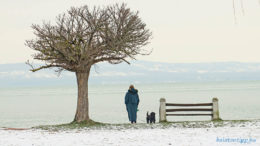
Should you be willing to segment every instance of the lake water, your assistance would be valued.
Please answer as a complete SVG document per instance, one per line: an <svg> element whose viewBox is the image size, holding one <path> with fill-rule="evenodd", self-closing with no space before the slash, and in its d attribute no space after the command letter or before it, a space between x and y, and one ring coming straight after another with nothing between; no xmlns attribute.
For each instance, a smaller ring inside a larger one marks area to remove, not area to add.
<svg viewBox="0 0 260 146"><path fill-rule="evenodd" d="M137 84L134 86L139 90L140 102L137 122L145 122L146 114L147 111L152 111L156 112L157 120L158 122L159 101L161 97L166 98L166 102L173 103L190 103L211 102L213 97L218 97L219 101L220 117L225 120L252 119L260 119L260 81L239 81L235 82L215 82L193 83L174 83L152 84ZM77 96L77 88L74 86L56 86L54 87L24 87L0 88L0 127L30 127L39 125L58 124L71 122L73 120L76 108ZM129 85L90 85L89 93L90 111L90 117L96 121L108 123L128 123L126 108L124 104L124 97ZM193 120L210 120L212 117L166 117L170 121Z"/></svg>

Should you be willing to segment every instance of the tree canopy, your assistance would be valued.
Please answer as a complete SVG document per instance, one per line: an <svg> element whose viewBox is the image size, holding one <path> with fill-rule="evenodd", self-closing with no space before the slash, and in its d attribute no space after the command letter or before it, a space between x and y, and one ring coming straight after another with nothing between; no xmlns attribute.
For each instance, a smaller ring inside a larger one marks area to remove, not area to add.
<svg viewBox="0 0 260 146"><path fill-rule="evenodd" d="M88 6L77 7L73 7L65 13L59 15L56 20L56 24L44 23L41 25L33 24L32 26L36 39L26 41L26 45L38 52L32 56L37 60L45 61L45 65L35 68L31 68L33 72L46 68L57 67L61 72L63 69L74 72L83 72L88 67L96 63L104 61L114 64L120 63L124 61L128 63L127 58L134 59L137 54L146 55L151 53L140 48L147 45L152 34L146 27L146 24L142 21L138 15L138 12L133 12L124 4L120 5L116 4L116 5L104 7L94 7L91 11Z"/></svg>

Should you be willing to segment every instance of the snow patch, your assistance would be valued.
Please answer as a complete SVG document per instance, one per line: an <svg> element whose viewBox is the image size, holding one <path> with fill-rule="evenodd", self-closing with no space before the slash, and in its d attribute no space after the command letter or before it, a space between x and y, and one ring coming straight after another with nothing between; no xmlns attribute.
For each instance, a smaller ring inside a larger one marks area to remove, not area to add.
<svg viewBox="0 0 260 146"><path fill-rule="evenodd" d="M141 145L158 146L175 145L196 146L200 145L204 146L227 145L239 145L244 144L239 142L221 142L216 139L225 138L237 138L244 139L251 138L257 140L248 144L255 146L260 144L259 138L260 138L260 128L168 128L166 129L124 129L122 130L118 129L108 130L104 129L98 130L77 130L57 132L52 131L34 130L14 131L0 130L0 146L15 145L24 145L22 146L37 145L45 146L52 145L59 146L82 145L86 145L97 146L104 145L108 146L113 145L120 145L126 146Z"/></svg>

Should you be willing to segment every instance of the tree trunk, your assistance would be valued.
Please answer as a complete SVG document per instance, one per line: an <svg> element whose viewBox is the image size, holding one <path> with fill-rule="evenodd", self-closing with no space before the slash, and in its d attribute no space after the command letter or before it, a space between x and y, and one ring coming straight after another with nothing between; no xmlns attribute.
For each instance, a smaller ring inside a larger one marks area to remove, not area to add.
<svg viewBox="0 0 260 146"><path fill-rule="evenodd" d="M76 72L77 81L78 91L78 96L77 107L76 114L74 120L76 122L86 122L90 121L89 115L89 111L88 94L88 80L90 72L90 67L85 71L87 72Z"/></svg>

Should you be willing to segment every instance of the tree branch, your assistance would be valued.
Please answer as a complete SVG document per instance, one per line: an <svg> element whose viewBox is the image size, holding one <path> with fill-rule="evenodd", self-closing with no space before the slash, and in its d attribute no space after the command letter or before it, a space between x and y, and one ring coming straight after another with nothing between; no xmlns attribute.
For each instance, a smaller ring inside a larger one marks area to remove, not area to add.
<svg viewBox="0 0 260 146"><path fill-rule="evenodd" d="M95 7L91 10L87 6L79 7L73 7L66 13L61 14L57 17L55 26L49 22L42 25L32 25L36 39L32 40L26 41L26 45L37 52L34 56L34 59L44 61L46 65L35 68L28 62L27 64L31 66L31 71L35 72L42 69L57 67L59 72L63 69L75 72L83 72L92 65L99 62L106 61L113 64L117 64L122 62L131 63L126 59L135 59L135 55L148 55L152 53L141 48L148 44L152 34L149 29L146 28L146 24L141 19L138 12L132 12L124 3L120 5L118 4L105 7Z"/></svg>

